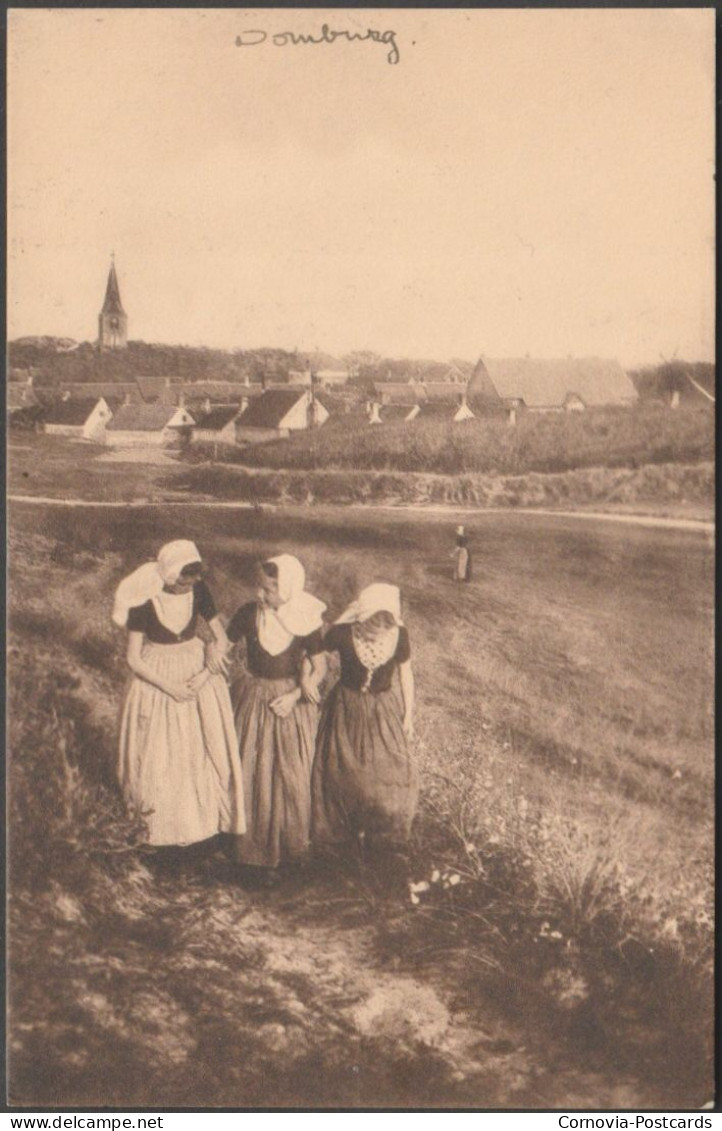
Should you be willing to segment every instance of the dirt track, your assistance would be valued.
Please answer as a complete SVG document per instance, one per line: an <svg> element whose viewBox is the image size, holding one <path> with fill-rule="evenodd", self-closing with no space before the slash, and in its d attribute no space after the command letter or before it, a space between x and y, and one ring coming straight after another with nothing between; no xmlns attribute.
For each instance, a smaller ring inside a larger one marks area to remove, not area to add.
<svg viewBox="0 0 722 1131"><path fill-rule="evenodd" d="M514 514L541 515L550 517L595 520L655 528L713 534L715 530L715 522L709 521L650 515L588 511L571 511L534 508L481 508L475 507L391 505L380 506L374 504L362 508L367 511L407 512L415 515L434 514L465 515L477 517ZM61 499L39 496L8 495L8 501L13 503L80 508L139 508L200 507L219 510L254 510L254 504L225 500L179 499L156 501L137 500L128 502L116 501ZM282 504L262 503L263 510L285 509ZM336 508L322 506L314 509L326 511Z"/></svg>

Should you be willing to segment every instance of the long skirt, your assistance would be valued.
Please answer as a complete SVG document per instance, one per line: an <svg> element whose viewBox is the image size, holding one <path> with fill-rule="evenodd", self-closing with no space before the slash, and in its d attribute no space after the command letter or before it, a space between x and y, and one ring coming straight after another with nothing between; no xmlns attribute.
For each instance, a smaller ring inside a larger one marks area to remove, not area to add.
<svg viewBox="0 0 722 1131"><path fill-rule="evenodd" d="M236 842L236 859L242 864L275 868L284 863L302 860L308 854L310 830L310 786L319 710L314 704L300 701L286 718L279 717L270 708L270 702L298 686L293 679L261 679L248 676L234 685L232 691L238 746L245 783L247 833Z"/></svg>
<svg viewBox="0 0 722 1131"><path fill-rule="evenodd" d="M245 832L243 788L229 690L222 675L211 676L192 701L180 702L139 677L132 677L122 715L120 739L119 778L128 804L143 812L149 830L148 843L155 845L184 845L198 842L222 832L238 834ZM141 658L162 680L183 684L204 668L204 646L199 639L162 646L145 640Z"/></svg>
<svg viewBox="0 0 722 1131"><path fill-rule="evenodd" d="M312 786L312 838L318 846L356 839L362 833L375 843L399 844L408 839L418 799L418 773L403 728L400 702L394 690L374 694L351 690L338 683L324 705L320 722Z"/></svg>
<svg viewBox="0 0 722 1131"><path fill-rule="evenodd" d="M467 582L471 581L472 569L471 560L471 556L469 552L466 548L461 548L457 556L454 576L456 581L460 581Z"/></svg>

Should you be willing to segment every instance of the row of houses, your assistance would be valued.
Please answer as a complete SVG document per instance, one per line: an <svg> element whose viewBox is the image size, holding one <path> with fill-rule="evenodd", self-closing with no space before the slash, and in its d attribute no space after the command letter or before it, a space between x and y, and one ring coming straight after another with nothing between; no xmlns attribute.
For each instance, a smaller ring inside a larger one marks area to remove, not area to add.
<svg viewBox="0 0 722 1131"><path fill-rule="evenodd" d="M189 443L238 444L261 443L289 436L293 432L322 426L332 414L340 416L357 409L353 414L354 423L365 420L369 425L431 418L458 421L474 417L463 396L455 393L445 401L438 399L418 402L411 399L406 403L381 403L383 393L355 402L330 400L304 387L268 389L246 403L205 405L199 410L177 405L133 403L111 403L105 398L69 398L42 406L36 419L38 427L48 434L89 441L117 447L178 446Z"/></svg>
<svg viewBox="0 0 722 1131"><path fill-rule="evenodd" d="M184 406L161 404L125 403L112 407L106 398L70 398L40 407L36 425L47 434L104 444L114 447L178 447L190 442L206 442L226 444L262 442L287 436L294 431L321 426L329 418L329 410L311 390L300 388L266 390L248 404L213 405L207 410L191 410Z"/></svg>

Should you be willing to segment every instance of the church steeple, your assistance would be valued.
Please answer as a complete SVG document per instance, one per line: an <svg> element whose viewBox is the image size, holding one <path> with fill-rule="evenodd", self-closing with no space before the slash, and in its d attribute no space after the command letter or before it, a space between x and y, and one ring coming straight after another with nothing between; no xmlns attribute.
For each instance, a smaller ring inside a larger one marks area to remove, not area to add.
<svg viewBox="0 0 722 1131"><path fill-rule="evenodd" d="M103 306L99 318L99 329L98 344L101 349L121 349L127 347L127 316L123 308L120 296L119 287L115 266L114 252L111 256L111 263Z"/></svg>

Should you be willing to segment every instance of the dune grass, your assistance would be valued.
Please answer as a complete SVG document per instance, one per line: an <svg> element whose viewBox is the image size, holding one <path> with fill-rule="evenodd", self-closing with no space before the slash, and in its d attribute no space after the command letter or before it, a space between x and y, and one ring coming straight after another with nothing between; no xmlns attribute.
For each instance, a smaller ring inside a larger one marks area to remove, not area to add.
<svg viewBox="0 0 722 1131"><path fill-rule="evenodd" d="M298 433L284 440L227 450L223 457L245 466L294 470L347 469L378 471L408 471L455 475L478 473L497 475L518 475L530 472L553 473L588 467L635 468L646 464L695 463L714 458L714 405L688 405L672 411L662 405L650 403L631 408L600 408L581 413L521 414L515 427L509 427L503 417L481 417L455 424L436 420L369 425L362 415L334 417L316 431ZM194 455L202 459L202 450Z"/></svg>

